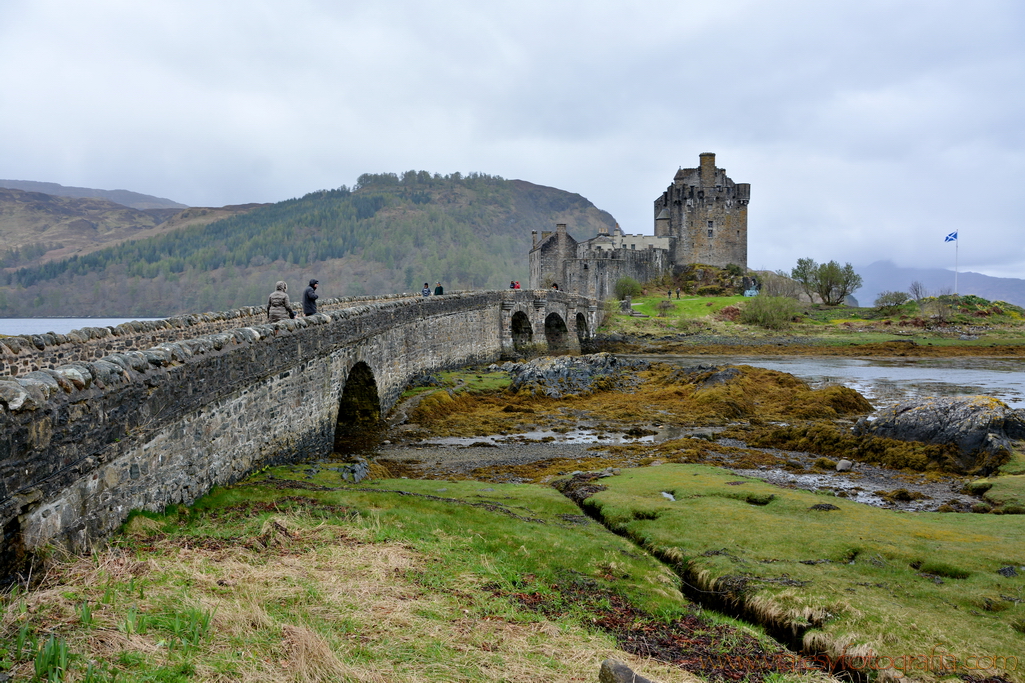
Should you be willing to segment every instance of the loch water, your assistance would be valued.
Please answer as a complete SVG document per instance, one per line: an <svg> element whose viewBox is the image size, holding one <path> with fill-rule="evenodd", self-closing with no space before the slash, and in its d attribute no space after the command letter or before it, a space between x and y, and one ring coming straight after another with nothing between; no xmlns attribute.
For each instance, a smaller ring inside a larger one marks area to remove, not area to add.
<svg viewBox="0 0 1025 683"><path fill-rule="evenodd" d="M1015 409L1025 408L1025 359L997 358L870 358L779 356L727 356L658 354L628 356L653 362L673 363L685 367L717 365L747 365L789 373L806 381L814 388L833 384L847 386L860 392L878 409L904 400L929 396L989 395L999 399Z"/></svg>
<svg viewBox="0 0 1025 683"><path fill-rule="evenodd" d="M125 322L137 321L160 320L164 318L70 318L0 318L0 335L11 336L19 336L51 333L66 334L70 331L87 327L112 327Z"/></svg>

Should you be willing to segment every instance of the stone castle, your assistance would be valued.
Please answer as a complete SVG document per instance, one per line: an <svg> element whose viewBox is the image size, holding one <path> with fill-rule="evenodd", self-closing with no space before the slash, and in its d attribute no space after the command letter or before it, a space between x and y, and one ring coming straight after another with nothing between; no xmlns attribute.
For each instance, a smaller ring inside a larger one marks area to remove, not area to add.
<svg viewBox="0 0 1025 683"><path fill-rule="evenodd" d="M736 183L727 176L725 170L716 167L714 153L701 153L698 168L680 169L667 189L654 203L654 235L625 235L617 225L611 234L605 229L592 239L579 242L567 233L566 224L558 224L555 231L533 232L533 245L529 255L530 289L544 289L555 283L561 289L593 298L606 299L613 296L615 285L620 278L630 277L642 283L668 273L679 273L692 263L722 267L732 264L747 269L747 207L750 195L750 183Z"/></svg>

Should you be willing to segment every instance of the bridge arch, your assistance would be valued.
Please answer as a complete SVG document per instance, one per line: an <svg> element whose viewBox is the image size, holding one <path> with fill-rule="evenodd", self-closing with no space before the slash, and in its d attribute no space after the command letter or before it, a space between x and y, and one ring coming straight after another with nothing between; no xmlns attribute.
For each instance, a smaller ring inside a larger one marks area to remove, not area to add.
<svg viewBox="0 0 1025 683"><path fill-rule="evenodd" d="M339 399L337 420L335 426L334 449L337 453L352 450L353 442L361 436L375 433L381 427L381 403L376 379L372 370L366 362L361 361L353 365L348 374Z"/></svg>
<svg viewBox="0 0 1025 683"><path fill-rule="evenodd" d="M528 315L522 311L517 311L512 315L511 322L511 332L513 344L515 350L521 350L523 347L533 343L533 330Z"/></svg>
<svg viewBox="0 0 1025 683"><path fill-rule="evenodd" d="M586 340L590 338L590 332L586 316L581 312L577 312L575 318L577 339L581 343L585 342Z"/></svg>
<svg viewBox="0 0 1025 683"><path fill-rule="evenodd" d="M545 336L549 349L553 351L566 349L569 345L569 335L567 326L562 316L553 312L546 315L544 328L545 332Z"/></svg>

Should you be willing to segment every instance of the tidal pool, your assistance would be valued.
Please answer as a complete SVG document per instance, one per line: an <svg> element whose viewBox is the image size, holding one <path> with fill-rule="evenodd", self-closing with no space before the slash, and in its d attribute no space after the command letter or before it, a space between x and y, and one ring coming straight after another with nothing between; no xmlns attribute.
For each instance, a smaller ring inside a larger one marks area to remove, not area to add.
<svg viewBox="0 0 1025 683"><path fill-rule="evenodd" d="M805 380L815 388L826 385L839 384L857 390L879 408L907 399L931 396L986 395L996 397L1014 408L1025 408L1025 359L977 358L928 358L924 359L776 356L772 357L732 355L726 356L657 354L653 355L623 355L627 357L676 364L686 367L700 365L747 365L786 372Z"/></svg>

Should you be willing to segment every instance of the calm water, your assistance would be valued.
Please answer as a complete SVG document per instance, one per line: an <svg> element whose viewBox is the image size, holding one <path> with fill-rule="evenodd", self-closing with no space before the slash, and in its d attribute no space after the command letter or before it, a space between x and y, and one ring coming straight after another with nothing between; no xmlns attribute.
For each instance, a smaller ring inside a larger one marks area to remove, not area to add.
<svg viewBox="0 0 1025 683"><path fill-rule="evenodd" d="M137 320L159 320L163 318L0 318L0 335L6 335L10 336L40 334L49 332L63 334L85 327L102 327L115 326L121 323Z"/></svg>
<svg viewBox="0 0 1025 683"><path fill-rule="evenodd" d="M718 356L652 355L637 357L652 361L670 362L684 366L720 364L743 364L790 373L805 380L815 387L831 384L840 384L855 389L879 407L906 399L928 396L948 396L981 394L996 397L1015 408L1025 408L1025 359L961 358L939 359L868 359L837 357L815 358L792 356L766 357L740 356Z"/></svg>

